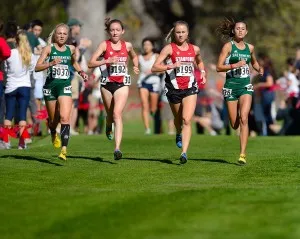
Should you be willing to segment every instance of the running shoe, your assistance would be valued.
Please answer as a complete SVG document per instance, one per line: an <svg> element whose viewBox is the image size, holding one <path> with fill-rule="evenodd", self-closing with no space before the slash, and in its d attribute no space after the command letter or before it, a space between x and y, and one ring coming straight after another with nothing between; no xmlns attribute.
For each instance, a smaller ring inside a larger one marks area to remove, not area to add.
<svg viewBox="0 0 300 239"><path fill-rule="evenodd" d="M110 126L106 125L106 135L108 139L108 140L112 140L113 138L113 129L112 125Z"/></svg>
<svg viewBox="0 0 300 239"><path fill-rule="evenodd" d="M60 148L61 146L61 141L57 133L53 134L55 135L51 135L52 139L52 143L55 148Z"/></svg>
<svg viewBox="0 0 300 239"><path fill-rule="evenodd" d="M187 157L186 153L182 153L179 159L181 164L185 164L187 161Z"/></svg>
<svg viewBox="0 0 300 239"><path fill-rule="evenodd" d="M180 134L176 134L176 144L178 148L182 148L182 135Z"/></svg>
<svg viewBox="0 0 300 239"><path fill-rule="evenodd" d="M67 155L67 153L66 149L62 149L58 157L60 159L66 161L67 160L67 156L66 158Z"/></svg>
<svg viewBox="0 0 300 239"><path fill-rule="evenodd" d="M246 155L244 154L240 154L240 156L238 160L238 163L241 164L246 164Z"/></svg>
<svg viewBox="0 0 300 239"><path fill-rule="evenodd" d="M119 150L115 150L114 153L114 160L120 160L122 157L122 152Z"/></svg>
<svg viewBox="0 0 300 239"><path fill-rule="evenodd" d="M19 144L18 147L19 150L27 149L27 145L25 144Z"/></svg>

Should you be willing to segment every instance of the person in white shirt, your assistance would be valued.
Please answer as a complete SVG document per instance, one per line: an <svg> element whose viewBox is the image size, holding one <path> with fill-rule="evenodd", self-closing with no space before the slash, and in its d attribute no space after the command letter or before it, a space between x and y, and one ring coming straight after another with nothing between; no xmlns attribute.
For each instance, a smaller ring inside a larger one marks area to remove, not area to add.
<svg viewBox="0 0 300 239"><path fill-rule="evenodd" d="M143 54L138 56L140 68L140 75L137 83L138 85L142 107L142 117L144 124L145 130L145 134L147 135L151 134L150 124L149 119L149 115L153 116L157 110L158 102L161 91L161 79L157 73L151 73L151 69L155 61L158 56L154 51L154 43L150 38L146 38L142 40Z"/></svg>
<svg viewBox="0 0 300 239"><path fill-rule="evenodd" d="M43 95L43 86L45 82L46 78L46 75L44 71L40 71L42 72L33 72L33 76L35 81L34 90L34 96L36 103L38 112L40 110L41 110ZM31 22L32 31L35 36L37 37L41 47L44 48L47 44L40 36L42 32L43 26L43 22L40 20L36 19ZM34 54L34 57L36 61L37 61L40 55L41 54Z"/></svg>
<svg viewBox="0 0 300 239"><path fill-rule="evenodd" d="M289 98L298 98L299 90L299 82L295 73L294 63L294 59L290 58L288 58L286 62L288 66L288 70L284 73L284 75L287 80L287 87L286 92Z"/></svg>
<svg viewBox="0 0 300 239"><path fill-rule="evenodd" d="M16 41L17 48L11 50L11 56L4 62L7 79L6 80L5 97L6 107L6 111L4 125L6 129L12 129L12 120L15 116L15 112L18 116L19 120L19 133L20 137L19 142L19 149L23 149L26 148L25 140L26 124L26 114L30 98L30 90L31 86L30 77L30 73L34 68L34 60L30 46L25 32L23 30L17 34ZM5 141L6 148L10 148L10 143ZM15 111L16 102L18 105L18 112Z"/></svg>

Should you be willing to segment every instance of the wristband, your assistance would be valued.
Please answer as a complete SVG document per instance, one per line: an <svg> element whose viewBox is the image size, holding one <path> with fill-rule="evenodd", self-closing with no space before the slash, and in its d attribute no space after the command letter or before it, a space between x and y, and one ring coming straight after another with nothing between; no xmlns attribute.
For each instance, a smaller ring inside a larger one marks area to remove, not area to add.
<svg viewBox="0 0 300 239"><path fill-rule="evenodd" d="M167 66L167 70L168 70L172 69L168 64Z"/></svg>
<svg viewBox="0 0 300 239"><path fill-rule="evenodd" d="M230 64L230 68L233 69L233 64Z"/></svg>

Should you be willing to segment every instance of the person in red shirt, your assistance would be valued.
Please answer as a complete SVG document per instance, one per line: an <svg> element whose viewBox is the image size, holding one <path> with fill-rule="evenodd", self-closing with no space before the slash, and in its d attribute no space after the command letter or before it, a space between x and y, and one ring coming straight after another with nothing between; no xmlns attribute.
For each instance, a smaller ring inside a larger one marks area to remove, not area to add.
<svg viewBox="0 0 300 239"><path fill-rule="evenodd" d="M137 74L139 73L138 62L138 57L133 48L132 43L123 41L122 37L125 32L123 23L119 20L115 19L111 20L107 19L105 24L109 39L101 42L96 51L92 56L88 64L89 68L100 67L101 73L101 92L107 114L106 123L106 135L109 140L113 140L112 125L113 122L115 126L115 142L114 159L118 160L122 158L122 152L120 151L120 147L123 130L122 113L125 107L129 92L129 86L131 83L131 78L128 72L128 57L129 55L133 62L133 71ZM98 60L99 56L103 59Z"/></svg>
<svg viewBox="0 0 300 239"><path fill-rule="evenodd" d="M165 93L167 97L174 116L174 123L177 131L176 138L176 144L178 148L182 148L182 152L179 159L181 164L187 163L187 157L186 153L188 148L191 136L192 130L191 124L196 105L198 89L197 81L195 77L194 64L196 61L196 65L200 70L203 75L202 85L206 82L204 65L200 55L200 47L193 45L188 42L189 28L188 24L183 21L177 21L169 33L166 40L171 43L164 47L155 62L152 68L152 72L163 73L161 72L166 72L165 85ZM167 65L162 63L166 61Z"/></svg>
<svg viewBox="0 0 300 239"><path fill-rule="evenodd" d="M3 64L4 60L5 60L11 56L11 52L10 48L7 43L5 39L0 35L0 71L0 107L1 105L1 101L3 94L3 78L4 80L3 66L2 68ZM0 33L1 35L4 25L4 23L2 19L0 19ZM2 114L4 113L2 112L1 112Z"/></svg>

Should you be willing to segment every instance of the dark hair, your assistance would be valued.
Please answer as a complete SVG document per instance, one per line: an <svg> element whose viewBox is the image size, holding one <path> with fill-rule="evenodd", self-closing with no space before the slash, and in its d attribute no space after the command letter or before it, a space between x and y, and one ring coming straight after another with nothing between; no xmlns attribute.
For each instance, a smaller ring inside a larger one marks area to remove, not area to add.
<svg viewBox="0 0 300 239"><path fill-rule="evenodd" d="M15 38L17 36L18 28L18 24L17 26L16 22L12 21L10 21L6 23L4 30L4 34L6 38Z"/></svg>
<svg viewBox="0 0 300 239"><path fill-rule="evenodd" d="M293 66L295 61L294 58L290 58L292 57L288 58L287 57L286 63L287 65L292 66Z"/></svg>
<svg viewBox="0 0 300 239"><path fill-rule="evenodd" d="M180 20L178 21L177 21L173 23L173 27L169 32L165 39L165 41L169 43L171 42L175 42L175 38L174 34L175 28L177 25L185 25L187 28L189 32L189 26L187 22L185 21Z"/></svg>
<svg viewBox="0 0 300 239"><path fill-rule="evenodd" d="M150 43L154 46L155 43L154 43L153 39L152 39L148 37L144 38L142 41L142 45L147 41L152 42Z"/></svg>
<svg viewBox="0 0 300 239"><path fill-rule="evenodd" d="M27 23L22 26L22 30L28 31L31 27L31 24L29 23Z"/></svg>
<svg viewBox="0 0 300 239"><path fill-rule="evenodd" d="M277 78L276 73L274 68L273 63L269 56L265 53L258 53L258 59L263 61L263 63L262 67L263 67L265 72L269 72L270 76L271 74L275 80Z"/></svg>
<svg viewBox="0 0 300 239"><path fill-rule="evenodd" d="M30 25L31 25L32 28L36 26L44 27L43 26L43 22L41 20L37 19L36 19L32 21Z"/></svg>
<svg viewBox="0 0 300 239"><path fill-rule="evenodd" d="M115 23L119 23L123 31L124 28L124 25L123 24L120 20L116 19L114 19L110 20L110 18L106 18L105 21L105 31L109 33L109 31L111 24Z"/></svg>
<svg viewBox="0 0 300 239"><path fill-rule="evenodd" d="M233 18L229 19L230 18L225 18L219 25L216 30L217 34L224 40L228 40L228 39L233 37L235 35L233 31L235 27L236 24L240 22L244 23L246 26L247 29L247 24L242 20L234 20Z"/></svg>

